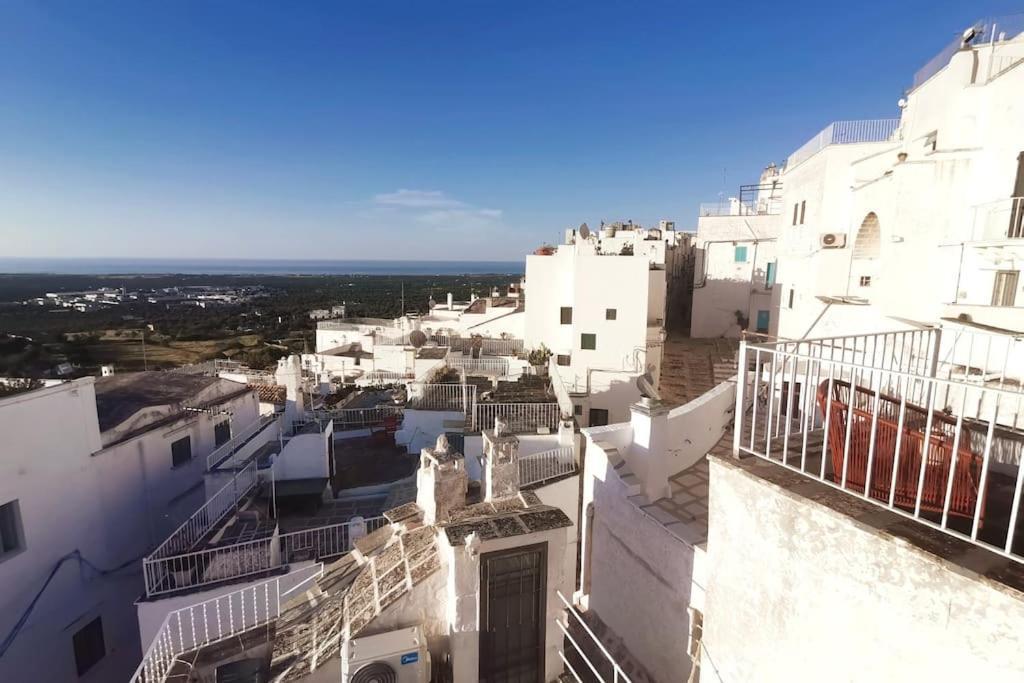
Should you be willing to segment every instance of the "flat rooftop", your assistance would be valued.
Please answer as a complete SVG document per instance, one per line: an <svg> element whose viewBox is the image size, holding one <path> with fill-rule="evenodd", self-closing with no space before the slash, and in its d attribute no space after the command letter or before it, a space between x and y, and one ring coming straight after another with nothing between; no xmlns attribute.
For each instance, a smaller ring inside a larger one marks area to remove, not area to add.
<svg viewBox="0 0 1024 683"><path fill-rule="evenodd" d="M225 380L204 375L169 372L149 371L145 372L123 373L97 378L95 382L96 400L100 431L106 431L122 423L140 410L151 407L183 403L195 398L199 393L211 386Z"/></svg>

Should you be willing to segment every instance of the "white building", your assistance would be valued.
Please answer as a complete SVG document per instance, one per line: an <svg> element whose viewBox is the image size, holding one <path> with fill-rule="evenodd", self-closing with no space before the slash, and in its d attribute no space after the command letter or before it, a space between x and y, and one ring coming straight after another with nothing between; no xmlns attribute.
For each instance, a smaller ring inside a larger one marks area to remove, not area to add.
<svg viewBox="0 0 1024 683"><path fill-rule="evenodd" d="M598 425L625 419L629 404L639 396L634 379L652 366L655 379L660 369L667 305L667 265L680 269L688 244L672 230L645 230L637 226L619 224L603 226L596 234L584 229L567 231L565 243L553 248L543 248L526 258L526 348L532 350L545 346L553 355L553 369L572 396L577 421L584 425Z"/></svg>
<svg viewBox="0 0 1024 683"><path fill-rule="evenodd" d="M696 238L692 312L690 335L697 338L738 337L745 331L775 335L778 325L779 290L775 285L778 258L777 241L780 233L782 184L777 167L770 165L762 173L759 184L741 187L739 195L717 204L706 204L701 207Z"/></svg>
<svg viewBox="0 0 1024 683"><path fill-rule="evenodd" d="M188 516L202 497L206 456L236 430L256 419L256 396L244 386L214 378L173 373L148 372L81 379L0 399L0 431L6 438L0 466L0 631L4 636L0 658L0 680L125 680L141 653L133 603L142 590L140 559Z"/></svg>
<svg viewBox="0 0 1024 683"><path fill-rule="evenodd" d="M1003 34L997 22L994 36L989 24L966 41L961 37L915 76L913 86L901 102L900 118L868 122L835 122L790 156L783 174L783 225L780 238L779 286L782 290L779 335L791 337L843 334L848 330L891 329L894 321L933 324L944 318L1018 332L1024 331L1024 296L1019 272L1024 254L1022 220L1024 201L1024 71L1018 66L1024 54L1024 41L1010 23ZM799 213L799 220L791 225L789 212Z"/></svg>
<svg viewBox="0 0 1024 683"><path fill-rule="evenodd" d="M629 680L771 681L870 680L1018 680L1024 677L1024 581L1022 430L1024 347L1020 337L1018 213L1024 97L1024 24L1020 17L979 23L917 74L899 120L833 123L790 156L780 175L783 209L764 219L778 239L775 295L761 295L782 339L741 343L738 375L678 409L640 400L627 422L582 430L587 441L581 518L582 570L578 602ZM761 216L740 201L702 219L704 257L719 225ZM728 310L736 299L699 295L694 300L694 330L717 336L715 307ZM704 270L742 282L754 295L750 271L713 257ZM739 230L724 236L729 253L739 246Z"/></svg>

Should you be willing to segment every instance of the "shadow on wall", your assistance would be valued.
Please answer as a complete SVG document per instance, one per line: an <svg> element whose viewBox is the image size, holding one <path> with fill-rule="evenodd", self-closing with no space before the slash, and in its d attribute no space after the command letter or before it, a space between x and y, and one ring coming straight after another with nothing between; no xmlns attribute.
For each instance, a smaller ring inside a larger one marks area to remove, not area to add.
<svg viewBox="0 0 1024 683"><path fill-rule="evenodd" d="M594 491L592 507L588 506L585 532L587 536L583 592L589 594L589 608L601 623L597 629L604 644L614 652L626 651L647 670L650 680L686 680L692 666L687 648L692 628L690 606L701 601L693 598L695 556L704 552L684 542L669 532L665 527L629 501L625 485L614 468L608 463L601 473L593 472ZM633 680L645 680L633 673ZM612 679L610 670L605 680Z"/></svg>
<svg viewBox="0 0 1024 683"><path fill-rule="evenodd" d="M597 426L630 421L630 406L640 398L640 392L636 385L634 377L623 377L623 372L605 372L594 370L591 377L591 391L587 408L583 416L583 423L587 426Z"/></svg>
<svg viewBox="0 0 1024 683"><path fill-rule="evenodd" d="M759 269L754 274L755 284L743 280L707 279L701 287L695 289L691 329L691 336L697 338L740 338L742 330L776 334L781 298L781 285L777 284L767 290L764 285L764 271Z"/></svg>

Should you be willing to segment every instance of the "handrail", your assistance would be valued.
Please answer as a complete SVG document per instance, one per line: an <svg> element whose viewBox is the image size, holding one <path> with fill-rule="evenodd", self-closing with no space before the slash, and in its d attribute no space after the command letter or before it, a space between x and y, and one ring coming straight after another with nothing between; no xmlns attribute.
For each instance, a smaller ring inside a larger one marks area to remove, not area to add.
<svg viewBox="0 0 1024 683"><path fill-rule="evenodd" d="M207 457L207 471L211 471L216 468L242 446L252 437L260 432L279 418L278 414L270 414L258 418L244 427L239 433L232 435L230 439L212 452Z"/></svg>
<svg viewBox="0 0 1024 683"><path fill-rule="evenodd" d="M163 683L174 668L180 655L213 644L271 622L280 615L283 598L323 575L323 564L318 564L298 570L283 577L277 577L195 604L168 613L145 652L139 665L131 678L129 683ZM282 584L291 582L297 578L299 582L282 592Z"/></svg>
<svg viewBox="0 0 1024 683"><path fill-rule="evenodd" d="M565 614L570 614L598 648L613 670L613 683L631 683L631 680L600 640L577 612L575 606L570 603L560 591L555 591L558 597L565 607ZM564 625L556 616L555 622L567 640L571 644L585 664L599 681L604 681L596 666L592 663L586 653L569 631L569 620L567 615ZM585 680L575 671L562 650L558 652L566 666L579 683Z"/></svg>
<svg viewBox="0 0 1024 683"><path fill-rule="evenodd" d="M229 482L212 496L183 523L159 546L148 556L152 558L169 556L174 553L189 549L212 527L236 507L239 499L247 494L258 482L255 462L250 464L235 474Z"/></svg>
<svg viewBox="0 0 1024 683"><path fill-rule="evenodd" d="M574 448L570 446L563 446L519 457L520 486L528 486L538 484L575 472L577 468L575 457Z"/></svg>

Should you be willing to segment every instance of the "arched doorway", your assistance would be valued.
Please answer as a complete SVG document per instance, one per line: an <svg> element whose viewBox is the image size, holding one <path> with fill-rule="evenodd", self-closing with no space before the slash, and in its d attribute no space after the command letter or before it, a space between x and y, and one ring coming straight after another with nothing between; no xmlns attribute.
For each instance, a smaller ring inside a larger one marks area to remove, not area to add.
<svg viewBox="0 0 1024 683"><path fill-rule="evenodd" d="M876 213L870 211L864 218L859 228L853 245L852 260L850 271L850 293L869 299L872 289L876 284L881 247L881 239L880 222Z"/></svg>

